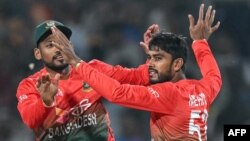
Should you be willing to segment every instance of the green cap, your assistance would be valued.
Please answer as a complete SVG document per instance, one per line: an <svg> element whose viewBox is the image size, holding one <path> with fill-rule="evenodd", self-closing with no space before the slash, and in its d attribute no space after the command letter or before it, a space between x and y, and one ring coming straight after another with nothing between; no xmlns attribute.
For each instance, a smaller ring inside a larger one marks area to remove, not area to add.
<svg viewBox="0 0 250 141"><path fill-rule="evenodd" d="M36 25L35 32L35 41L38 46L39 42L41 42L42 39L44 39L51 34L52 34L51 30L50 28L54 26L56 26L69 40L72 33L71 29L66 26L63 24L57 21L52 20L48 20L43 22L42 23L37 26Z"/></svg>

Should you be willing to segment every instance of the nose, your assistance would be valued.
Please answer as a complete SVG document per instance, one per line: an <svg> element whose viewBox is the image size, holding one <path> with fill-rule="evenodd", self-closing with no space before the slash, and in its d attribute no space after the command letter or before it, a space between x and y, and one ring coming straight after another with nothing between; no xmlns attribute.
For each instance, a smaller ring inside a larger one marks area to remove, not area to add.
<svg viewBox="0 0 250 141"><path fill-rule="evenodd" d="M155 63L154 63L153 59L149 59L148 62L148 66L154 68L155 67Z"/></svg>
<svg viewBox="0 0 250 141"><path fill-rule="evenodd" d="M54 47L56 51L56 52L60 52L60 50L58 48Z"/></svg>

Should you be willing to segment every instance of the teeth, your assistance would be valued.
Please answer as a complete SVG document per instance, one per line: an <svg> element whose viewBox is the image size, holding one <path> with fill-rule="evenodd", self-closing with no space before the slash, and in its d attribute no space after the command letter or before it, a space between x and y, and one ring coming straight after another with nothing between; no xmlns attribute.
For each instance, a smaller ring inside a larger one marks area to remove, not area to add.
<svg viewBox="0 0 250 141"><path fill-rule="evenodd" d="M153 75L156 73L152 71L148 74Z"/></svg>

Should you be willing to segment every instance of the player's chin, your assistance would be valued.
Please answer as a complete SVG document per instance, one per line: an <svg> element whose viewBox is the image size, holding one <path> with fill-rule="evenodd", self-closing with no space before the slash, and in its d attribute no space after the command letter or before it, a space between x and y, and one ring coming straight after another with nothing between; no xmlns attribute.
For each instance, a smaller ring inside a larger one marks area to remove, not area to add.
<svg viewBox="0 0 250 141"><path fill-rule="evenodd" d="M153 84L160 82L159 81L158 77L150 77L150 83Z"/></svg>
<svg viewBox="0 0 250 141"><path fill-rule="evenodd" d="M68 64L59 64L61 65L56 65L54 66L54 70L60 71L63 70L69 66Z"/></svg>
<svg viewBox="0 0 250 141"><path fill-rule="evenodd" d="M55 67L60 67L58 68L62 67L67 66L69 65L64 61L54 61L53 63Z"/></svg>

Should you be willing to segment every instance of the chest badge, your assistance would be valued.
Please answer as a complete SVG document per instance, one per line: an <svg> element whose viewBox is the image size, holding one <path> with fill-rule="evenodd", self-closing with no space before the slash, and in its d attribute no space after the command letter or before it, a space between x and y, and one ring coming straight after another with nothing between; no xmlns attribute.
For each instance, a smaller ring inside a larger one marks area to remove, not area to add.
<svg viewBox="0 0 250 141"><path fill-rule="evenodd" d="M89 92L93 90L86 82L83 82L83 91L85 92Z"/></svg>

